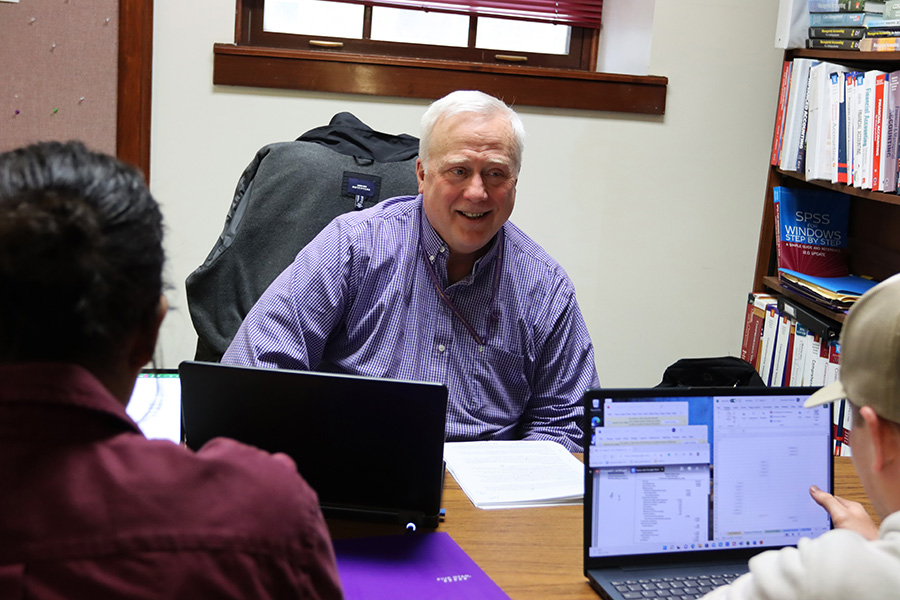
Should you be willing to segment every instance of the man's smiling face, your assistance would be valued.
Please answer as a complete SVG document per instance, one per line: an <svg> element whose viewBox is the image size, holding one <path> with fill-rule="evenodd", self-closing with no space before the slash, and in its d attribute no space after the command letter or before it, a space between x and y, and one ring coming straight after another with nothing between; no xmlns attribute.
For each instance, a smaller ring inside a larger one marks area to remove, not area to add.
<svg viewBox="0 0 900 600"><path fill-rule="evenodd" d="M486 250L486 246L511 215L515 201L517 176L514 158L512 129L505 117L497 116L488 118L465 111L440 120L435 126L432 133L433 144L424 164L421 156L417 164L417 174L425 212L430 223L449 247L451 260L456 263L463 261L470 267Z"/></svg>

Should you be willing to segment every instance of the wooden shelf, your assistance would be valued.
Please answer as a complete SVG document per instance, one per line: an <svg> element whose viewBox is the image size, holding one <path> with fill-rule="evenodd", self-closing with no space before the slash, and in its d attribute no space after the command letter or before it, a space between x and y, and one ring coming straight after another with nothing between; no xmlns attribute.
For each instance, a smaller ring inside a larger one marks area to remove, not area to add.
<svg viewBox="0 0 900 600"><path fill-rule="evenodd" d="M853 196L870 200L877 202L881 202L900 206L900 195L892 193L874 192L870 190L866 190L840 183L833 183L822 180L817 180L807 181L802 173L775 169L780 175L810 185L808 186L828 189Z"/></svg>
<svg viewBox="0 0 900 600"><path fill-rule="evenodd" d="M753 291L780 294L803 306L840 324L844 319L844 313L832 310L782 286L777 276L777 263L773 188L780 186L828 189L848 195L851 200L847 246L848 267L851 273L880 281L900 271L900 195L866 190L822 180L806 181L805 174L770 167L765 193L753 287ZM900 69L900 52L871 52L796 49L785 51L784 60L789 61L798 58L809 58L845 65L858 71L879 70L890 72Z"/></svg>

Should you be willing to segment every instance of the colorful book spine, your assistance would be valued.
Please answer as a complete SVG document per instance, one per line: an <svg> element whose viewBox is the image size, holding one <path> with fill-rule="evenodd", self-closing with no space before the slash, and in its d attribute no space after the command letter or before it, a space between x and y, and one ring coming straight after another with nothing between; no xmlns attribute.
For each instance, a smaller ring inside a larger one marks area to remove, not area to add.
<svg viewBox="0 0 900 600"><path fill-rule="evenodd" d="M823 39L854 39L858 40L864 38L868 28L862 27L809 27L809 37Z"/></svg>
<svg viewBox="0 0 900 600"><path fill-rule="evenodd" d="M874 99L872 150L872 191L880 191L881 171L883 164L882 150L883 138L881 134L883 127L885 99L885 78L886 74L880 73L875 76Z"/></svg>
<svg viewBox="0 0 900 600"><path fill-rule="evenodd" d="M900 28L876 29L866 28L864 37L869 38L900 37Z"/></svg>
<svg viewBox="0 0 900 600"><path fill-rule="evenodd" d="M792 63L791 61L784 61L782 75L774 132L770 164L774 166L778 165L783 140L784 128L784 124L789 93Z"/></svg>
<svg viewBox="0 0 900 600"><path fill-rule="evenodd" d="M848 171L849 171L846 140L846 107L845 74L837 72L830 73L831 81L832 113L831 118L832 158L832 183L848 183Z"/></svg>
<svg viewBox="0 0 900 600"><path fill-rule="evenodd" d="M865 4L864 0L808 0L808 8L809 12L856 12L863 11Z"/></svg>
<svg viewBox="0 0 900 600"><path fill-rule="evenodd" d="M854 39L825 38L821 39L815 38L810 38L806 40L806 47L810 49L852 50L860 50L860 45L862 40Z"/></svg>
<svg viewBox="0 0 900 600"><path fill-rule="evenodd" d="M814 27L858 27L865 26L865 12L811 12L809 16L810 20L809 26Z"/></svg>
<svg viewBox="0 0 900 600"><path fill-rule="evenodd" d="M900 28L900 18L889 18L882 15L874 14L864 14L863 21L864 26L871 29L881 29Z"/></svg>
<svg viewBox="0 0 900 600"><path fill-rule="evenodd" d="M793 352L789 380L789 385L794 386L803 386L803 370L806 363L806 353L808 345L807 341L808 331L803 324L797 321L795 325L793 340Z"/></svg>
<svg viewBox="0 0 900 600"><path fill-rule="evenodd" d="M859 41L859 50L870 52L891 52L900 51L900 37L866 37Z"/></svg>
<svg viewBox="0 0 900 600"><path fill-rule="evenodd" d="M897 191L898 175L898 161L900 161L900 71L895 71L890 74L889 86L887 92L887 126L885 144L885 171L883 177L883 192L893 192Z"/></svg>

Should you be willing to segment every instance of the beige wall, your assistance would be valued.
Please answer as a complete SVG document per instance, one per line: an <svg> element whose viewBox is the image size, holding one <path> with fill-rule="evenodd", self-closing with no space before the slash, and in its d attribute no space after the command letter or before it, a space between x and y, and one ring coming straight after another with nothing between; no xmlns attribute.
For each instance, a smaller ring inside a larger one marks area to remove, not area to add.
<svg viewBox="0 0 900 600"><path fill-rule="evenodd" d="M565 110L521 108L529 136L513 220L540 243L566 268L577 288L579 301L594 341L601 383L606 386L648 386L657 384L665 367L680 357L739 354L745 298L751 284L782 54L773 47L777 0L657 0L655 10L649 73L669 77L667 112L663 119ZM155 7L153 114L151 146L151 189L163 204L168 226L168 279L174 286L168 295L174 309L164 324L158 361L166 367L192 357L196 340L189 318L183 286L184 278L202 262L219 234L239 175L261 145L291 139L326 122L338 111L349 111L377 130L418 135L418 120L427 103L423 101L212 86L212 44L233 41L234 5L232 0L157 1Z"/></svg>

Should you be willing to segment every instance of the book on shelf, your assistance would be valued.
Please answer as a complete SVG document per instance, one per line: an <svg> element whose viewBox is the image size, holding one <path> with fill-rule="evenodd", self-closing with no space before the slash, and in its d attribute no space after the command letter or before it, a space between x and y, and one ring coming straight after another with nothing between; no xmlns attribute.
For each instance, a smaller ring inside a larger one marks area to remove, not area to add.
<svg viewBox="0 0 900 600"><path fill-rule="evenodd" d="M845 39L858 40L863 38L867 32L867 28L863 27L809 27L809 37L817 39Z"/></svg>
<svg viewBox="0 0 900 600"><path fill-rule="evenodd" d="M880 15L884 15L885 10L886 6L886 2L882 0L865 0L863 4L863 11L867 13L875 14Z"/></svg>
<svg viewBox="0 0 900 600"><path fill-rule="evenodd" d="M805 44L808 49L846 50L860 50L862 40L858 39L824 38L808 38Z"/></svg>
<svg viewBox="0 0 900 600"><path fill-rule="evenodd" d="M844 96L843 111L843 125L844 137L839 142L839 151L845 162L846 173L842 179L838 173L838 182L853 185L855 161L854 151L857 128L856 121L856 115L857 97L855 87L856 79L861 74L857 71L852 71L844 74L844 81L843 92Z"/></svg>
<svg viewBox="0 0 900 600"><path fill-rule="evenodd" d="M771 165L776 166L779 164L779 159L783 137L783 130L787 106L791 72L792 68L792 61L784 61L783 65L778 104L776 112L776 116L770 162Z"/></svg>
<svg viewBox="0 0 900 600"><path fill-rule="evenodd" d="M865 19L866 13L862 12L811 12L809 15L809 27L861 27L865 26Z"/></svg>
<svg viewBox="0 0 900 600"><path fill-rule="evenodd" d="M793 347L793 337L795 333L795 321L790 316L779 311L778 315L776 340L773 355L768 385L773 386L782 386L787 385L786 374L790 372Z"/></svg>
<svg viewBox="0 0 900 600"><path fill-rule="evenodd" d="M828 76L828 70L832 63L821 62L811 66L808 81L806 105L807 117L805 142L806 148L804 159L804 173L807 180L830 178L829 130L830 110L830 80Z"/></svg>
<svg viewBox="0 0 900 600"><path fill-rule="evenodd" d="M882 118L882 126L879 132L881 139L881 156L880 173L878 179L873 181L873 188L886 193L892 193L897 191L898 169L898 129L900 122L900 70L885 74L884 91L884 110Z"/></svg>
<svg viewBox="0 0 900 600"><path fill-rule="evenodd" d="M820 189L790 188L779 186L773 189L775 206L776 246L776 258L779 269L786 269L818 277L835 277L848 275L846 253L849 212L849 198L844 194L830 190Z"/></svg>
<svg viewBox="0 0 900 600"><path fill-rule="evenodd" d="M863 73L862 86L857 86L859 108L861 112L860 155L859 177L854 178L854 186L863 189L872 189L874 146L876 103L876 80L881 71L870 70Z"/></svg>
<svg viewBox="0 0 900 600"><path fill-rule="evenodd" d="M864 10L865 0L808 0L808 8L809 12L860 12Z"/></svg>
<svg viewBox="0 0 900 600"><path fill-rule="evenodd" d="M779 160L779 167L786 171L800 171L803 164L803 156L805 133L806 100L810 69L815 64L820 62L812 59L796 58L793 62L790 85L786 109L783 138Z"/></svg>
<svg viewBox="0 0 900 600"><path fill-rule="evenodd" d="M793 352L791 362L791 368L788 377L788 385L793 386L804 386L803 380L804 368L806 362L806 353L808 345L807 338L810 335L807 328L798 320L795 319L794 331Z"/></svg>
<svg viewBox="0 0 900 600"><path fill-rule="evenodd" d="M866 37L858 41L858 48L860 51L873 52L893 52L900 51L900 37Z"/></svg>
<svg viewBox="0 0 900 600"><path fill-rule="evenodd" d="M454 600L460 598L469 598L481 600L510 600L499 587L446 532L429 532L333 540L333 545L345 600Z"/></svg>
<svg viewBox="0 0 900 600"><path fill-rule="evenodd" d="M760 350L758 371L763 382L767 385L771 385L774 360L779 330L780 316L777 308L777 304L773 303L767 306L763 326L762 336L760 342Z"/></svg>
<svg viewBox="0 0 900 600"><path fill-rule="evenodd" d="M862 37L871 38L900 37L900 27L896 28L865 28L865 35Z"/></svg>
<svg viewBox="0 0 900 600"><path fill-rule="evenodd" d="M887 0L885 3L885 7L883 13L884 17L890 19L896 18L900 18L900 0Z"/></svg>
<svg viewBox="0 0 900 600"><path fill-rule="evenodd" d="M849 168L847 150L847 126L846 109L847 101L845 87L846 72L837 71L830 73L829 95L831 100L829 129L830 133L831 150L830 179L831 183L848 183Z"/></svg>
<svg viewBox="0 0 900 600"><path fill-rule="evenodd" d="M849 169L848 174L848 184L858 188L861 176L862 150L862 131L863 127L862 104L862 91L864 80L864 72L856 71L850 73L845 81L845 92L847 96L847 125L848 133L847 148Z"/></svg>
<svg viewBox="0 0 900 600"><path fill-rule="evenodd" d="M878 192L881 174L881 170L884 166L883 162L882 147L883 137L881 134L883 126L886 103L885 102L885 78L888 74L879 72L875 76L873 96L874 100L872 122L872 166L871 189Z"/></svg>
<svg viewBox="0 0 900 600"><path fill-rule="evenodd" d="M900 18L887 18L882 15L876 14L864 13L863 24L867 29L881 29L896 28L900 27Z"/></svg>
<svg viewBox="0 0 900 600"><path fill-rule="evenodd" d="M741 358L751 364L759 371L760 342L762 335L767 306L776 303L776 299L773 295L762 292L751 292L748 296L748 301L745 314L744 332L742 337Z"/></svg>

